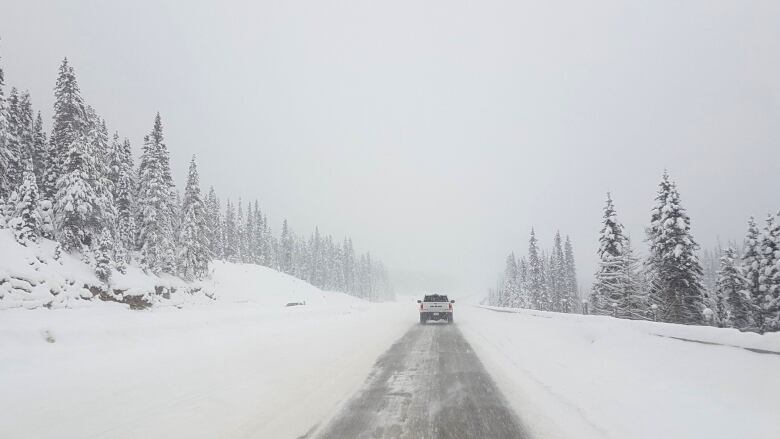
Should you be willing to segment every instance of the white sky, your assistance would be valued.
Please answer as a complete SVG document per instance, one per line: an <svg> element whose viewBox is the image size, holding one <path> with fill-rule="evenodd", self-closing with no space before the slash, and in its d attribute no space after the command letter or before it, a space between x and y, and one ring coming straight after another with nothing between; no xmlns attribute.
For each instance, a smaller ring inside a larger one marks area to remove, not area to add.
<svg viewBox="0 0 780 439"><path fill-rule="evenodd" d="M257 198L278 226L286 216L296 230L309 232L315 225L339 237L349 232L361 249L371 249L393 269L429 272L457 279L457 286L482 290L492 285L510 250L525 252L529 230L533 224L546 248L557 228L573 237L581 280L588 281L595 268L596 239L606 190L611 190L621 219L635 238L642 238L661 171L666 166L677 181L697 238L704 246L743 236L748 215L762 217L780 206L780 1L471 1L293 1L213 2L0 0L0 49L7 85L30 89L35 106L50 120L57 66L65 55L71 60L86 100L138 149L156 111L161 111L176 177L183 179L191 153L199 155L202 183L214 185L221 196Z"/></svg>

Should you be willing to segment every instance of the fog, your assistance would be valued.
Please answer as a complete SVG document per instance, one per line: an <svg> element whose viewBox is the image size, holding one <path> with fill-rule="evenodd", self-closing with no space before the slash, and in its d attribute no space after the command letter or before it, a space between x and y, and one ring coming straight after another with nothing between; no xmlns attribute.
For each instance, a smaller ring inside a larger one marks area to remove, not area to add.
<svg viewBox="0 0 780 439"><path fill-rule="evenodd" d="M780 25L780 3L719 1L590 2L454 1L136 2L2 0L0 8L0 62L6 73L6 85L30 90L35 107L50 123L57 66L66 55L74 66L84 98L139 152L143 135L150 131L156 110L161 113L175 174L181 185L190 155L199 157L202 184L214 186L221 197L258 199L278 230L285 217L297 231L307 232L315 227L339 237L349 233L361 250L369 250L400 275L402 288L439 287L480 292L493 285L509 251L525 253L530 228L535 227L543 248L550 246L556 229L572 237L582 287L591 279L605 193L611 190L620 217L636 242L641 241L661 173L666 167L677 182L697 240L706 248L720 241L741 240L750 214L761 218L780 207Z"/></svg>

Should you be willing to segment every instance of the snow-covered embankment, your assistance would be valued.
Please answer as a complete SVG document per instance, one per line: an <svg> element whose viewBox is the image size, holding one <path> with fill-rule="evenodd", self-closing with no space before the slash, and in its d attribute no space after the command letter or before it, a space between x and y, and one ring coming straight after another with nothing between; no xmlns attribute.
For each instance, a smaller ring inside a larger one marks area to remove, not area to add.
<svg viewBox="0 0 780 439"><path fill-rule="evenodd" d="M780 355L749 350L780 352L780 334L761 335L725 329L622 320L608 317L550 313L526 310L503 312L474 307L462 307L458 325L519 415L538 438L630 438L634 439L735 437L757 439L776 438L780 429Z"/></svg>
<svg viewBox="0 0 780 439"><path fill-rule="evenodd" d="M302 281L264 267L216 262L208 286L217 298L204 304L189 304L183 308L161 307L132 312L123 304L95 301L74 309L12 309L0 311L0 438L132 438L298 437L329 417L362 383L376 359L416 320L414 309L408 305L368 303L340 293L324 292ZM287 302L303 302L307 305L286 307Z"/></svg>

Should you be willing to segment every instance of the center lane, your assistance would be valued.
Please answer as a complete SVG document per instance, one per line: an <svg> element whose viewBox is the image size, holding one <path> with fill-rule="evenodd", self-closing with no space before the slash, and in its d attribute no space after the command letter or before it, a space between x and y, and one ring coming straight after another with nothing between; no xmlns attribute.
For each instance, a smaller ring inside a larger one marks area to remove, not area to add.
<svg viewBox="0 0 780 439"><path fill-rule="evenodd" d="M362 389L345 407L317 436L324 439L367 438L529 438L517 418L456 325L428 324L414 326L378 360Z"/></svg>

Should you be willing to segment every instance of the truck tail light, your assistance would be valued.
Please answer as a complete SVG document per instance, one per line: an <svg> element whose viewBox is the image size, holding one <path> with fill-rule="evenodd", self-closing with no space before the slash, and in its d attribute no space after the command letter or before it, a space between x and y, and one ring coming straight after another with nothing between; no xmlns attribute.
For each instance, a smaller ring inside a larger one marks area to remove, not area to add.
<svg viewBox="0 0 780 439"><path fill-rule="evenodd" d="M452 304L450 302L449 306L449 310L452 310L453 308Z"/></svg>
<svg viewBox="0 0 780 439"><path fill-rule="evenodd" d="M420 303L420 310L423 310L423 305L424 304Z"/></svg>

